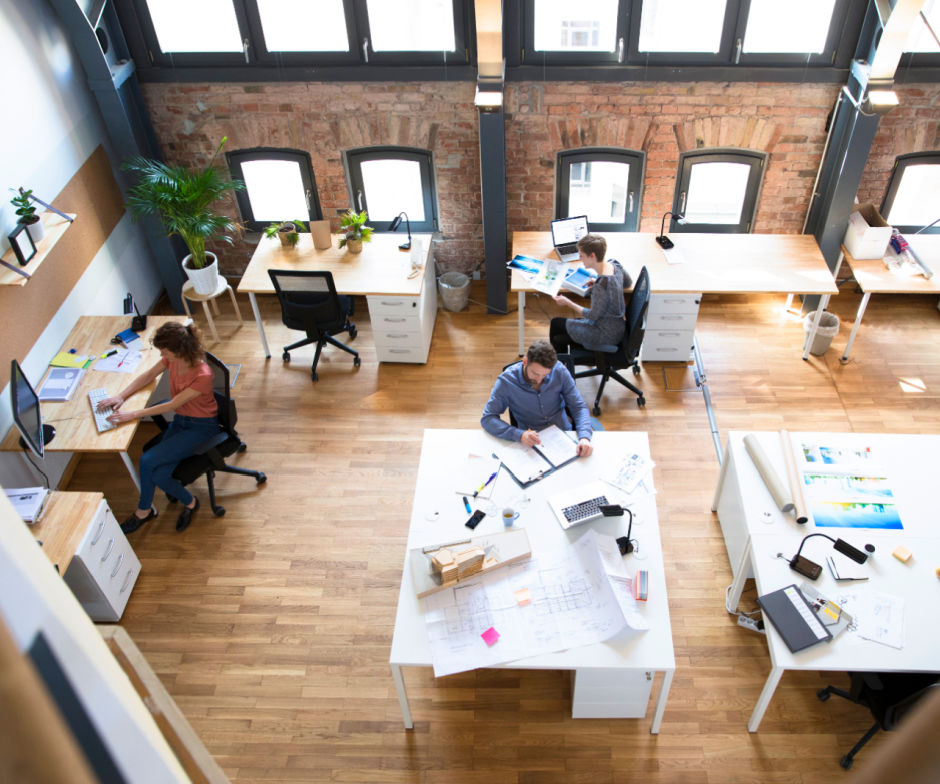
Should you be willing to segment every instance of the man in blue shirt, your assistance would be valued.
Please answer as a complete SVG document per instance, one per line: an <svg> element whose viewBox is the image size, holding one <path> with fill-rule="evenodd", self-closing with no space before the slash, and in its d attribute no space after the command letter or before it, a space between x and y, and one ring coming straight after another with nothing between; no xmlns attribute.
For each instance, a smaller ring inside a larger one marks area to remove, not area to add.
<svg viewBox="0 0 940 784"><path fill-rule="evenodd" d="M497 379L483 413L480 424L490 434L506 440L517 441L528 447L541 443L537 431L554 424L564 431L571 427L565 409L571 412L579 439L578 456L586 457L592 453L591 438L593 432L587 407L569 371L557 358L557 354L548 341L538 340L531 345L521 363L517 363L504 370ZM500 418L508 407L519 427L508 424Z"/></svg>

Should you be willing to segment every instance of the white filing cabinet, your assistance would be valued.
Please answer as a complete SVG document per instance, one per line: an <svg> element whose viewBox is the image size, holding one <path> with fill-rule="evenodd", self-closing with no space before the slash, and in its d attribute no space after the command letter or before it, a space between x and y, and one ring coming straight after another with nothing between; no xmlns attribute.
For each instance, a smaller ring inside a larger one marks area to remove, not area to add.
<svg viewBox="0 0 940 784"><path fill-rule="evenodd" d="M646 714L652 687L653 675L651 671L628 669L577 669L574 674L572 690L572 718L643 718Z"/></svg>
<svg viewBox="0 0 940 784"><path fill-rule="evenodd" d="M41 522L33 527L33 535L42 542L43 549L92 620L114 622L120 619L141 569L140 562L101 493L80 493L58 492L53 494Z"/></svg>
<svg viewBox="0 0 940 784"><path fill-rule="evenodd" d="M424 266L422 292L417 296L400 296L368 295L367 300L377 358L381 362L426 363L429 351L437 310L437 295L432 262L429 257Z"/></svg>
<svg viewBox="0 0 940 784"><path fill-rule="evenodd" d="M683 294L651 293L647 314L645 334L640 357L642 361L663 362L684 362L688 361L692 348L701 294Z"/></svg>

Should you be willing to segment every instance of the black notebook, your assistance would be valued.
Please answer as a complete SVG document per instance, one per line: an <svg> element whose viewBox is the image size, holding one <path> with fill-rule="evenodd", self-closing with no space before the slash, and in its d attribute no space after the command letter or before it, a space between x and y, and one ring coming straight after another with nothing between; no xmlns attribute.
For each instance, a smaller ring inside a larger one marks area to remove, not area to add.
<svg viewBox="0 0 940 784"><path fill-rule="evenodd" d="M831 639L832 635L827 627L822 623L805 597L794 583L776 591L760 596L757 600L767 620L769 620L792 652L800 651L817 643Z"/></svg>

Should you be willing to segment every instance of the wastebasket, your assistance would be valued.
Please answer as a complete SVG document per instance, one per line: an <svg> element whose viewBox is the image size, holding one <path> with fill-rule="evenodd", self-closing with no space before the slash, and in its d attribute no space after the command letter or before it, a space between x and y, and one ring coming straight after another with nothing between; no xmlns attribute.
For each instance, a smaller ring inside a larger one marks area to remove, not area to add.
<svg viewBox="0 0 940 784"><path fill-rule="evenodd" d="M438 280L438 286L444 308L457 313L466 307L469 299L470 278L463 273L451 271L441 275Z"/></svg>
<svg viewBox="0 0 940 784"><path fill-rule="evenodd" d="M817 356L823 355L829 348L833 337L838 333L840 322L838 317L831 312L824 311L821 315L817 331L809 352ZM814 311L806 315L804 322L804 332L807 337L811 331L816 312Z"/></svg>

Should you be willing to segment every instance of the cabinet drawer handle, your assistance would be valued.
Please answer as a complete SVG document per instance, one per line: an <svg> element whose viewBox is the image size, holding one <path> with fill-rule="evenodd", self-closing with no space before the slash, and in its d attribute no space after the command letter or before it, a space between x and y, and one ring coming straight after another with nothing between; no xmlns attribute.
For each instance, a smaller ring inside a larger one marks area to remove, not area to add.
<svg viewBox="0 0 940 784"><path fill-rule="evenodd" d="M103 532L105 524L105 520L102 520L99 524L98 530L92 540L91 543L92 546L96 545L100 538Z"/></svg>
<svg viewBox="0 0 940 784"><path fill-rule="evenodd" d="M405 339L409 338L409 333L386 333L387 338L401 339Z"/></svg>
<svg viewBox="0 0 940 784"><path fill-rule="evenodd" d="M388 323L405 323L407 319L403 317L399 318L394 318L386 317L382 320Z"/></svg>
<svg viewBox="0 0 940 784"><path fill-rule="evenodd" d="M671 320L672 321L681 321L686 317L682 315L660 315L661 320L667 321Z"/></svg>
<svg viewBox="0 0 940 784"><path fill-rule="evenodd" d="M113 579L119 570L124 558L124 552L120 553L114 568L113 569L110 576Z"/></svg>
<svg viewBox="0 0 940 784"><path fill-rule="evenodd" d="M103 563L108 558L113 548L114 540L113 536L109 541L108 545L105 552L99 560Z"/></svg>
<svg viewBox="0 0 940 784"><path fill-rule="evenodd" d="M389 349L389 353L405 354L409 354L412 353L411 350L407 349L396 349L392 348L394 349Z"/></svg>
<svg viewBox="0 0 940 784"><path fill-rule="evenodd" d="M687 301L683 298L664 298L662 303L675 304L683 304Z"/></svg>
<svg viewBox="0 0 940 784"><path fill-rule="evenodd" d="M655 333L661 337L677 337L681 335L681 332L661 332L663 331Z"/></svg>
<svg viewBox="0 0 940 784"><path fill-rule="evenodd" d="M406 303L400 301L394 302L396 301L380 301L383 306L395 307L399 307L405 305Z"/></svg>
<svg viewBox="0 0 940 784"><path fill-rule="evenodd" d="M119 593L123 593L127 589L133 574L133 569L129 569L125 578L122 586Z"/></svg>

